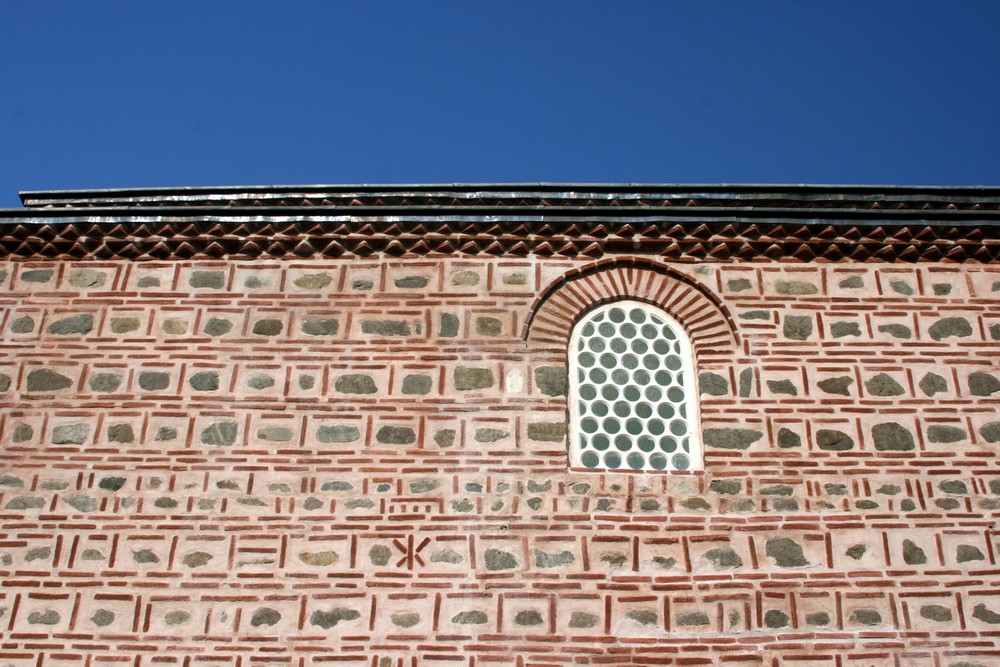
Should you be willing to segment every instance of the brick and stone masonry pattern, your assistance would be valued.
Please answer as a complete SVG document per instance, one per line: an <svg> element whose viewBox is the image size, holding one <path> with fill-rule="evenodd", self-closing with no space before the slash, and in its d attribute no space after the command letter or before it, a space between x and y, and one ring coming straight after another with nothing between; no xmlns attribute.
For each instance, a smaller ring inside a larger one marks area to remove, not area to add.
<svg viewBox="0 0 1000 667"><path fill-rule="evenodd" d="M541 301L550 286L593 263L591 259L422 257L299 261L7 262L0 273L0 666L166 665L215 667L349 665L376 667L593 664L970 667L1000 665L1000 585L996 520L1000 509L1000 300L1000 269L989 265L906 264L682 264L669 280L642 266L614 265ZM669 298L669 284L694 285L712 307L684 326L729 332L696 345L705 470L687 473L599 473L567 468L567 363L564 337L578 313L569 304L633 295L675 311L695 301Z"/></svg>

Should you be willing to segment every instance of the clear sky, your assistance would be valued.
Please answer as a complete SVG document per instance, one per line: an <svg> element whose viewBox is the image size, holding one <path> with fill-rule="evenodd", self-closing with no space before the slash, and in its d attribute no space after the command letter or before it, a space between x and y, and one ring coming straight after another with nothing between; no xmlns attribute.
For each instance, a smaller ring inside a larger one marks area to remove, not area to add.
<svg viewBox="0 0 1000 667"><path fill-rule="evenodd" d="M0 207L19 206L17 190L243 184L473 182L583 182L1000 184L1000 1L955 0L944 2L808 1L555 1L247 1L0 0Z"/></svg>

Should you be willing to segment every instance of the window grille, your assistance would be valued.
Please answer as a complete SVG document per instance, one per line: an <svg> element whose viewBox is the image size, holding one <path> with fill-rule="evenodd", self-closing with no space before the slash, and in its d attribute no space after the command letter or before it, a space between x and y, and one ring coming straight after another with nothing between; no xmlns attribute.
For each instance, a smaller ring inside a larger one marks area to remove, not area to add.
<svg viewBox="0 0 1000 667"><path fill-rule="evenodd" d="M591 310L575 326L570 341L570 457L572 466L596 470L641 470L652 471L701 469L702 462L698 423L698 408L691 345L681 326L662 310L641 302L625 300L613 302Z"/></svg>

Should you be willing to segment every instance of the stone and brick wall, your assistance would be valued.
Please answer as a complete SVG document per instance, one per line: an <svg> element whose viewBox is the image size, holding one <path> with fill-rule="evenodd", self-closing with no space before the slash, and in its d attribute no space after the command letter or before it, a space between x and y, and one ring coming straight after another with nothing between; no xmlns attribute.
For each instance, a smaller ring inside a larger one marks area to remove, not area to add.
<svg viewBox="0 0 1000 667"><path fill-rule="evenodd" d="M21 261L4 263L0 285L0 581L0 665L358 666L623 664L950 667L1000 664L1000 599L996 518L1000 512L1000 267L991 264L711 262L669 264L658 259L452 256L247 261ZM623 295L658 303L685 324L696 348L705 456L702 473L587 473L567 469L566 338L581 309Z"/></svg>

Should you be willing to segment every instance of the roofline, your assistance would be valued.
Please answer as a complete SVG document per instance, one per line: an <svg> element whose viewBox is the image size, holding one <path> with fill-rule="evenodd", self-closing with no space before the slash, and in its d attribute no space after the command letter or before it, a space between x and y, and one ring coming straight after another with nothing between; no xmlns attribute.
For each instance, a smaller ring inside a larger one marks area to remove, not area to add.
<svg viewBox="0 0 1000 667"><path fill-rule="evenodd" d="M18 192L23 206L40 206L45 202L60 203L150 199L160 201L209 199L218 197L239 198L281 197L295 194L316 195L327 193L341 195L357 194L366 196L385 195L398 196L410 193L417 195L457 193L473 194L478 192L514 196L520 194L561 194L578 197L585 194L626 195L638 196L643 193L679 196L710 195L723 198L758 193L772 196L781 194L804 197L867 198L879 195L900 198L918 196L947 199L951 198L1000 199L1000 186L974 185L947 186L795 184L736 184L718 183L688 184L640 183L560 183L539 182L531 183L353 184L165 187L64 190L26 190Z"/></svg>
<svg viewBox="0 0 1000 667"><path fill-rule="evenodd" d="M826 208L743 206L489 206L475 205L373 206L261 206L245 207L191 206L113 207L0 209L0 225L22 222L41 224L52 222L67 224L84 222L98 224L105 223L169 221L173 222L222 221L264 222L286 220L337 221L464 221L468 222L529 221L570 222L592 221L697 223L702 222L749 222L778 225L792 221L802 224L823 225L849 224L858 226L897 225L1000 227L1000 210L861 208Z"/></svg>
<svg viewBox="0 0 1000 667"><path fill-rule="evenodd" d="M0 257L19 259L59 258L136 260L368 256L372 254L538 256L594 257L625 253L655 255L666 261L765 261L1000 262L1000 187L962 186L592 184L523 184L242 186L22 192L26 208L0 210Z"/></svg>

